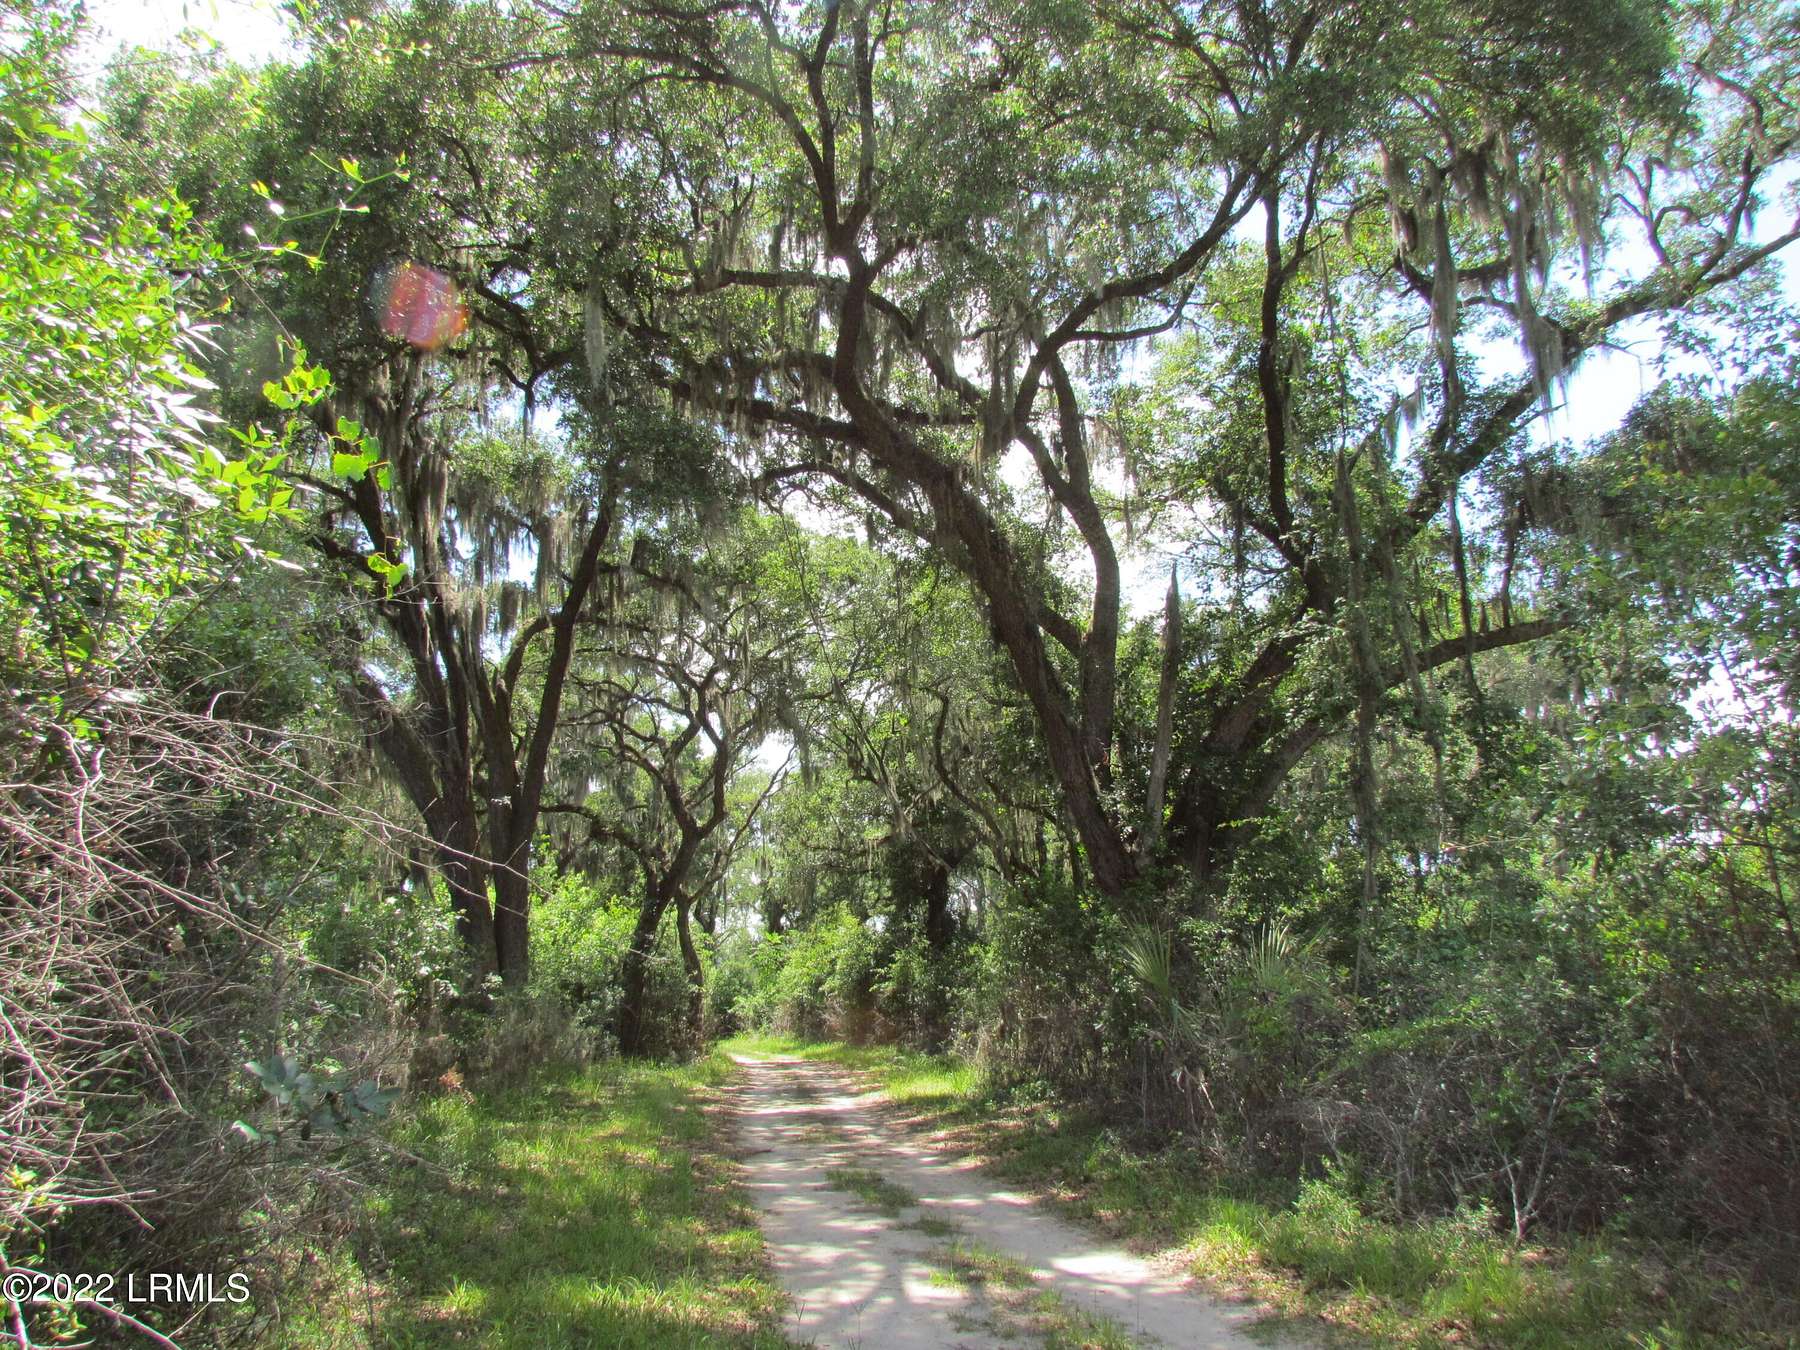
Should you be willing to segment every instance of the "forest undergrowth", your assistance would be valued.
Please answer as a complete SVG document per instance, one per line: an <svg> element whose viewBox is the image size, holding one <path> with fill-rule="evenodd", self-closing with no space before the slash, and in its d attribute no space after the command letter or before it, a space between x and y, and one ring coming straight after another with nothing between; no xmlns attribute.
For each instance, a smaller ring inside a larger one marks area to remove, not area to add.
<svg viewBox="0 0 1800 1350"><path fill-rule="evenodd" d="M875 1046L757 1034L724 1042L725 1051L830 1061L859 1072L881 1091L907 1129L928 1131L936 1146L977 1155L990 1170L1033 1189L1060 1209L1143 1248L1175 1256L1210 1290L1265 1305L1281 1320L1326 1329L1330 1344L1346 1346L1434 1346L1457 1344L1539 1350L1681 1350L1685 1347L1787 1347L1796 1344L1796 1292L1747 1282L1715 1253L1677 1244L1654 1244L1613 1234L1518 1243L1494 1232L1493 1214L1477 1209L1421 1223L1372 1216L1327 1175L1291 1188L1250 1184L1210 1172L1178 1141L1153 1141L1025 1088L999 1089L963 1059Z"/></svg>
<svg viewBox="0 0 1800 1350"><path fill-rule="evenodd" d="M1372 1341L1660 1346L1792 1343L1800 1249L1800 196L1800 14L1784 0L1241 0L1237 3L308 0L267 60L204 42L107 58L79 0L0 0L0 1281L0 1331L23 1346L706 1343L774 1337L775 1296L699 1105L728 1069L706 1046L744 1029L961 1052L954 1063L841 1047L916 1112L1124 1233L1192 1253L1214 1278ZM239 1301L118 1295L175 1270L238 1277ZM1612 359L1639 358L1629 409Z"/></svg>
<svg viewBox="0 0 1800 1350"><path fill-rule="evenodd" d="M453 1087L420 1101L391 1127L398 1158L366 1196L365 1238L317 1268L310 1289L298 1287L275 1343L298 1350L476 1345L515 1350L583 1350L587 1347L786 1347L778 1326L784 1297L769 1273L757 1224L732 1176L727 1146L706 1108L733 1068L717 1051L685 1064L536 1065L518 1068L497 1086Z"/></svg>

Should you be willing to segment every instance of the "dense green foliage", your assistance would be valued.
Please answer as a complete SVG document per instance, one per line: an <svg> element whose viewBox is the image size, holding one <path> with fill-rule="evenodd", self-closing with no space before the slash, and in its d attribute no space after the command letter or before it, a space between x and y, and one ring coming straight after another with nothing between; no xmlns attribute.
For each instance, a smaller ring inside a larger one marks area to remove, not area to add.
<svg viewBox="0 0 1800 1350"><path fill-rule="evenodd" d="M622 1114L634 1147L699 1128L665 1076L608 1066L523 1097L476 1096L543 1062L696 1055L715 1034L749 1030L958 1050L996 1091L1081 1112L1211 1186L1266 1198L1255 1240L1285 1266L1476 1308L1422 1268L1432 1242L1475 1254L1597 1230L1708 1253L1772 1298L1800 1255L1800 739L1800 374L1782 256L1799 239L1800 19L1780 3L1169 3L1164 0L658 4L324 3L303 6L290 58L252 71L215 56L120 60L96 86L72 74L80 15L60 5L0 9L0 951L0 1264L129 1271L243 1257L254 1291L245 1309L63 1302L7 1310L40 1343L100 1333L278 1340L312 1251L409 1289L408 1344L484 1325L501 1274L536 1282L511 1342L676 1333L618 1289L698 1300L676 1266L735 1268L742 1235L682 1239L696 1194L564 1157L588 1140L573 1103ZM453 1198L494 1206L512 1192L541 1226L579 1202L662 1205L668 1233L593 1220L621 1284L573 1298L528 1242L446 1235ZM1616 428L1597 413L1592 362L1626 342L1644 350L1647 393ZM1386 1274L1337 1268L1343 1229L1363 1256L1397 1232ZM763 1331L769 1308L753 1281L723 1317ZM369 1200L396 1143L426 1161ZM382 1271L371 1233L408 1254Z"/></svg>
<svg viewBox="0 0 1800 1350"><path fill-rule="evenodd" d="M219 1196L248 1207L255 1183L215 1146L234 1115L255 1099L235 1064L256 1035L272 971L261 933L271 918L270 893L294 874L279 797L296 779L294 759L261 738L263 715L302 725L310 705L303 660L288 665L233 628L268 605L272 541L294 492L277 474L296 427L222 426L204 370L228 255L164 192L133 197L102 213L92 201L98 164L87 135L65 107L76 22L65 10L7 7L0 74L5 202L0 203L0 412L6 448L0 459L0 613L6 727L0 741L0 903L7 955L0 1004L1 1261L38 1263L86 1242L124 1273L240 1245L213 1222ZM47 1320L62 1334L116 1316L118 1309L56 1308ZM154 1197L158 1224L127 1261L123 1245ZM309 388L315 374L297 360L285 380ZM257 669L228 683L236 658Z"/></svg>

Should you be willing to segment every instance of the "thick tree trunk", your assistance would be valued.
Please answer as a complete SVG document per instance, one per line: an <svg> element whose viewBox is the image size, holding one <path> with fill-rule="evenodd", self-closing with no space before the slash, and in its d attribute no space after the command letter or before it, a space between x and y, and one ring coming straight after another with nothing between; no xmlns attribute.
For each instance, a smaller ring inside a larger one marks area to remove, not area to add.
<svg viewBox="0 0 1800 1350"><path fill-rule="evenodd" d="M528 981L530 968L529 947L529 854L521 849L510 865L496 866L493 873L495 895L494 940L496 967L507 988L522 988Z"/></svg>
<svg viewBox="0 0 1800 1350"><path fill-rule="evenodd" d="M696 1047L703 1043L704 1031L704 975L691 932L689 903L682 901L677 906L677 931L688 987L687 1019L690 1038Z"/></svg>
<svg viewBox="0 0 1800 1350"><path fill-rule="evenodd" d="M1038 623L1008 574L1011 558L1002 554L1003 560L991 564L995 576L974 565L968 570L987 596L991 627L1036 715L1044 748L1098 890L1112 898L1122 894L1138 874L1136 864L1104 802L1100 770L1104 768L1104 758L1097 764L1094 757L1100 752L1090 726L1084 726L1072 707L1069 693L1057 675Z"/></svg>
<svg viewBox="0 0 1800 1350"><path fill-rule="evenodd" d="M493 913L490 908L483 869L455 851L439 848L437 873L443 878L455 915L457 937L472 961L471 983L476 986L497 969Z"/></svg>
<svg viewBox="0 0 1800 1350"><path fill-rule="evenodd" d="M494 916L488 898L488 871L478 852L479 834L472 810L452 811L441 805L425 814L425 822L434 846L436 869L444 881L453 908L457 935L472 961L471 982L476 986L497 969Z"/></svg>
<svg viewBox="0 0 1800 1350"><path fill-rule="evenodd" d="M486 821L491 873L495 898L495 933L496 967L508 989L521 989L527 984L530 972L529 933L531 846L538 816L534 804L522 791L516 774L508 773L502 763L495 777L498 791L505 794L505 800L490 802ZM489 761L492 766L499 757L490 751Z"/></svg>
<svg viewBox="0 0 1800 1350"><path fill-rule="evenodd" d="M848 416L863 434L872 456L897 476L916 485L930 504L931 519L960 545L958 564L986 599L993 637L1007 656L1038 721L1043 746L1098 889L1110 898L1123 894L1139 870L1103 797L1109 771L1118 595L1116 559L1102 529L1094 551L1097 590L1093 629L1080 644L1081 684L1079 704L1071 695L1046 647L1044 609L1002 528L964 479L961 466L948 464L929 451L868 397L857 370L858 346L866 319L871 272L863 258L850 255L851 284L845 292L834 359L833 384Z"/></svg>
<svg viewBox="0 0 1800 1350"><path fill-rule="evenodd" d="M954 933L954 922L949 910L950 892L950 870L941 860L929 859L924 870L922 890L925 903L924 930L927 941L934 954L942 955L949 947Z"/></svg>
<svg viewBox="0 0 1800 1350"><path fill-rule="evenodd" d="M668 903L667 895L653 892L647 894L641 907L621 972L621 991L616 1030L621 1055L636 1057L643 1054L647 1030L645 1021L650 965L661 920Z"/></svg>

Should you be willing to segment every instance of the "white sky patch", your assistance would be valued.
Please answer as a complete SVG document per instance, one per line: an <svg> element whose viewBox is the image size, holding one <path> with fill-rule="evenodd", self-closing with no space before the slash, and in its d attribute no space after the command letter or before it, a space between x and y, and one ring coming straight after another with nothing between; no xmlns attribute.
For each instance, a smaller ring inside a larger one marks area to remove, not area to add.
<svg viewBox="0 0 1800 1350"><path fill-rule="evenodd" d="M862 539L863 533L860 515L827 507L816 501L797 485L781 499L780 514L804 530L816 535L854 540Z"/></svg>
<svg viewBox="0 0 1800 1350"><path fill-rule="evenodd" d="M794 749L794 741L786 732L775 732L765 737L751 758L751 764L759 772L772 775L788 763Z"/></svg>
<svg viewBox="0 0 1800 1350"><path fill-rule="evenodd" d="M245 65L260 65L296 52L292 24L272 0L89 0L87 7L90 30L83 47L92 57L96 71L121 50L142 48L163 53L217 47L234 60Z"/></svg>

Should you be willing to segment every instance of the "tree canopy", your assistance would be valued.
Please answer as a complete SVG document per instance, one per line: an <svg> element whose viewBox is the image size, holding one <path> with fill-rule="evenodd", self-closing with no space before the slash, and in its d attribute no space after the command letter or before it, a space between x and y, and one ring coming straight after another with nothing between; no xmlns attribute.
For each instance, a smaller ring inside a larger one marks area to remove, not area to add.
<svg viewBox="0 0 1800 1350"><path fill-rule="evenodd" d="M1797 329L1786 268L1799 236L1800 18L1766 0L1408 3L995 0L327 0L300 8L290 58L247 70L218 55L117 61L85 110L67 64L79 16L14 8L0 36L0 507L13 830L0 854L0 921L33 937L40 976L64 949L109 953L76 1016L38 975L32 1025L67 1049L49 1098L17 1069L48 1054L21 1032L0 1053L0 1111L33 1125L34 1164L123 1204L63 1121L118 1107L89 1024L190 1029L157 992L173 970L235 1010L218 1039L297 1129L364 1126L386 1102L344 1045L382 1016L418 1042L499 1045L531 1007L628 1056L692 1048L731 1025L847 1030L974 1052L999 1080L1037 1082L1189 1141L1214 1167L1352 1184L1399 1216L1491 1201L1512 1227L1594 1221L1652 1178L1698 1229L1793 1225L1794 783ZM1617 425L1595 409L1629 348L1645 393ZM180 1080L167 1048L116 1053L140 1082ZM113 974L142 1014L103 1014ZM1715 1055L1757 1084L1739 1103Z"/></svg>

